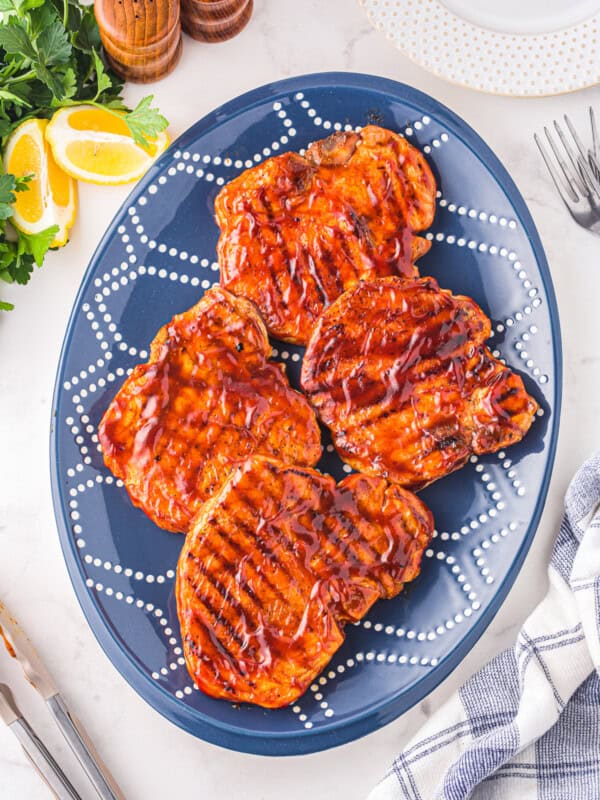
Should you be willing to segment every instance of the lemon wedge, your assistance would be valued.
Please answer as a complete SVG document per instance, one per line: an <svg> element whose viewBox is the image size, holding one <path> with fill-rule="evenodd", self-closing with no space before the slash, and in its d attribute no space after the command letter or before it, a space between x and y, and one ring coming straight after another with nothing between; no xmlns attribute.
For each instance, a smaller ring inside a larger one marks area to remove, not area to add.
<svg viewBox="0 0 600 800"><path fill-rule="evenodd" d="M29 119L18 126L8 139L5 150L4 165L7 172L19 177L32 176L28 186L28 190L17 192L13 215L10 220L18 229L28 234L35 234L57 224L59 229L50 247L60 247L68 241L69 230L75 221L77 203L77 183L57 165L45 137L48 121L44 119Z"/></svg>
<svg viewBox="0 0 600 800"><path fill-rule="evenodd" d="M169 136L163 131L143 147L136 144L125 121L114 113L86 104L62 109L55 113L46 130L46 136L58 165L73 178L97 184L114 185L132 182L140 178L169 144Z"/></svg>

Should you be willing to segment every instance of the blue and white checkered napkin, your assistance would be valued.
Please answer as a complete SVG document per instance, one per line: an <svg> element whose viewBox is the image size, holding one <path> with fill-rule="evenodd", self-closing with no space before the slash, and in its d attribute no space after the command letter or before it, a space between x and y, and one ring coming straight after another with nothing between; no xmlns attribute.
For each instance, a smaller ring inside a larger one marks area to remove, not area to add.
<svg viewBox="0 0 600 800"><path fill-rule="evenodd" d="M476 674L432 717L398 757L381 783L370 793L369 800L587 800L600 800L600 452L580 468L567 492L564 516L549 567L549 592L523 625L514 648L503 652Z"/></svg>

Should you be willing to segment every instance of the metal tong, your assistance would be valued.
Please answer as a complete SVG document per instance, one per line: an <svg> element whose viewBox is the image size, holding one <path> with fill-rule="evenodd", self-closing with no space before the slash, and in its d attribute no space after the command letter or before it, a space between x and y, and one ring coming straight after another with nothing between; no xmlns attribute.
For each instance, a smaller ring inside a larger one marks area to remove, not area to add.
<svg viewBox="0 0 600 800"><path fill-rule="evenodd" d="M0 683L0 717L16 737L35 769L51 791L60 800L81 800L80 796L76 791L51 754L33 730L18 708L8 686Z"/></svg>
<svg viewBox="0 0 600 800"><path fill-rule="evenodd" d="M126 800L116 782L99 756L81 724L69 711L53 680L31 643L18 624L2 603L0 603L0 636L4 641L8 653L18 661L28 681L41 696L63 735L83 768L101 800ZM82 800L68 780L52 756L19 711L9 690L4 684L0 684L0 716L14 733L41 776L60 800Z"/></svg>

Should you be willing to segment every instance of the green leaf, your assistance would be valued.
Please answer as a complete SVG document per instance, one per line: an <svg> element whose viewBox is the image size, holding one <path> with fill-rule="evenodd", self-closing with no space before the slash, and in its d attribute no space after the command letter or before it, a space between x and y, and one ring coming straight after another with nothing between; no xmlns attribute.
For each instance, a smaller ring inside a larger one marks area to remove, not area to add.
<svg viewBox="0 0 600 800"><path fill-rule="evenodd" d="M0 175L0 221L3 221L13 216L14 210L13 205L15 201L15 191L20 191L20 186L18 189L18 182L13 174L8 173Z"/></svg>
<svg viewBox="0 0 600 800"><path fill-rule="evenodd" d="M95 99L96 99L107 89L111 88L112 84L111 79L106 72L102 61L95 49L92 49L92 56L96 73L97 89Z"/></svg>
<svg viewBox="0 0 600 800"><path fill-rule="evenodd" d="M25 234L19 231L19 243L24 245L24 252L32 256L38 266L41 267L45 256L51 244L59 230L59 225L53 225L36 234Z"/></svg>
<svg viewBox="0 0 600 800"><path fill-rule="evenodd" d="M8 271L12 279L17 283L21 285L25 285L29 282L34 266L34 258L32 254L26 253L17 253L15 260L10 266Z"/></svg>
<svg viewBox="0 0 600 800"><path fill-rule="evenodd" d="M22 0L19 4L20 9L21 13L43 6L46 0Z"/></svg>
<svg viewBox="0 0 600 800"><path fill-rule="evenodd" d="M77 90L77 79L75 71L70 67L64 72L63 83L64 98L72 98L75 94Z"/></svg>
<svg viewBox="0 0 600 800"><path fill-rule="evenodd" d="M7 119L0 117L0 138L3 138L9 134L12 128L12 123Z"/></svg>
<svg viewBox="0 0 600 800"><path fill-rule="evenodd" d="M36 59L37 54L27 32L20 21L12 17L7 24L0 26L0 47L3 47L7 54L13 55L17 54L25 58L32 60Z"/></svg>
<svg viewBox="0 0 600 800"><path fill-rule="evenodd" d="M46 67L67 63L71 55L72 47L65 29L53 10L48 6L44 6L31 13L33 29L35 20L38 25L43 25L37 37L36 44L38 55L38 61Z"/></svg>
<svg viewBox="0 0 600 800"><path fill-rule="evenodd" d="M14 304L12 304L8 302L0 300L0 311L10 311L14 309Z"/></svg>
<svg viewBox="0 0 600 800"><path fill-rule="evenodd" d="M0 242L0 278L12 283L12 279L8 273L8 269L15 258L16 254L16 244L12 242Z"/></svg>
<svg viewBox="0 0 600 800"><path fill-rule="evenodd" d="M15 179L15 191L19 192L23 191L27 191L29 188L29 184L34 177L34 173L23 176L17 177Z"/></svg>
<svg viewBox="0 0 600 800"><path fill-rule="evenodd" d="M102 105L112 110L117 110L122 111L129 112L129 108L128 108L120 97L118 97L110 101L102 104Z"/></svg>
<svg viewBox="0 0 600 800"><path fill-rule="evenodd" d="M9 173L0 175L0 205L8 204L10 205L15 202L15 196L14 192L16 187L17 180L16 182L15 176Z"/></svg>
<svg viewBox="0 0 600 800"><path fill-rule="evenodd" d="M0 0L0 12L16 12L21 16L26 12L34 8L41 6L44 2L44 0Z"/></svg>
<svg viewBox="0 0 600 800"><path fill-rule="evenodd" d="M167 128L168 122L166 118L160 114L156 108L152 108L153 94L141 99L135 109L125 115L124 119L127 124L136 143L141 146L146 146L149 144L148 139L156 137L159 133Z"/></svg>
<svg viewBox="0 0 600 800"><path fill-rule="evenodd" d="M49 27L57 25L63 30L63 27L56 9L51 2L46 2L40 7L32 11L28 17L28 27L30 38L34 44L42 32Z"/></svg>
<svg viewBox="0 0 600 800"><path fill-rule="evenodd" d="M71 0L52 0L54 6L59 16L64 22L64 26L68 32L73 33L77 32L81 26L82 13L84 9L78 2ZM66 20L64 19L65 15L65 2L67 6Z"/></svg>
<svg viewBox="0 0 600 800"><path fill-rule="evenodd" d="M23 98L10 91L4 89L0 89L0 101L8 101L22 107L26 107L31 108L31 104Z"/></svg>
<svg viewBox="0 0 600 800"><path fill-rule="evenodd" d="M89 6L84 8L79 28L75 33L73 40L73 45L80 50L91 55L92 50L100 51L102 46L96 21L93 11L93 6Z"/></svg>
<svg viewBox="0 0 600 800"><path fill-rule="evenodd" d="M16 12L19 16L23 16L27 12L44 4L45 0L0 0L0 11L7 12Z"/></svg>
<svg viewBox="0 0 600 800"><path fill-rule="evenodd" d="M26 84L20 84L19 94L24 95L25 99L34 107L41 110L50 105L53 96L51 90L43 83L39 79L35 78ZM26 88L26 91L22 91Z"/></svg>
<svg viewBox="0 0 600 800"><path fill-rule="evenodd" d="M33 62L33 66L38 77L50 90L56 99L61 100L64 98L64 86L60 79L44 65L38 62Z"/></svg>

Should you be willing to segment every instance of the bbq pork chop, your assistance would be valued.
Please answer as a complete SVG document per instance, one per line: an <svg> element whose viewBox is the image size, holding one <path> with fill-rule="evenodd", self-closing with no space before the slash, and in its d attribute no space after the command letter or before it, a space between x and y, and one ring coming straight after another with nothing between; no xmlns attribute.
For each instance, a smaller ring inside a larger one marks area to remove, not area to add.
<svg viewBox="0 0 600 800"><path fill-rule="evenodd" d="M304 357L301 384L325 425L329 426L339 456L354 468L370 475L380 475L409 488L418 489L464 465L470 455L494 452L517 442L527 433L537 409L536 401L526 393L522 379L492 355L484 343L491 333L490 321L473 300L441 289L433 278L405 280L393 277L360 283L355 289L344 294L323 313L315 328Z"/></svg>
<svg viewBox="0 0 600 800"><path fill-rule="evenodd" d="M353 473L336 486L334 479L311 469L291 466L256 455L235 470L220 491L201 508L187 536L177 567L176 597L185 657L189 672L199 688L213 697L249 702L275 709L297 700L344 642L343 624L360 620L378 598L392 598L419 573L421 558L434 530L430 511L415 495L385 480Z"/></svg>
<svg viewBox="0 0 600 800"><path fill-rule="evenodd" d="M358 280L394 275L416 276L414 261L431 247L429 242L414 234L431 226L435 208L435 180L422 154L397 133L375 126L367 126L359 132L339 132L310 146L304 156L293 152L277 156L243 173L223 188L215 201L216 218L221 231L218 249L222 285L237 295L247 297L259 307L271 335L292 343L305 344L321 311Z"/></svg>
<svg viewBox="0 0 600 800"><path fill-rule="evenodd" d="M274 456L286 462L314 465L321 455L320 433L314 412L304 397L290 388L282 365L267 360L271 351L264 325L255 307L246 300L235 297L220 287L212 287L193 308L177 316L159 331L151 346L150 361L134 368L105 413L98 431L106 466L123 481L134 504L142 508L157 525L172 531L186 531L199 506L224 482L234 465L256 452Z"/></svg>

